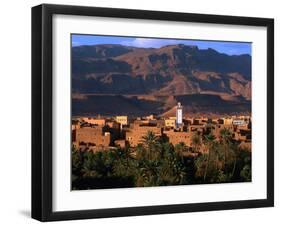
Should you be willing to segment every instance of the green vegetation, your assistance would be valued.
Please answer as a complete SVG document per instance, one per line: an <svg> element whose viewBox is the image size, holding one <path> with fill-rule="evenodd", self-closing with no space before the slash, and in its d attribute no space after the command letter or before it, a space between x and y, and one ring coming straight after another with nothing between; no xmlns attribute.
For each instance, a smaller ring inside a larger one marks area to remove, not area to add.
<svg viewBox="0 0 281 226"><path fill-rule="evenodd" d="M128 146L114 150L100 151L94 153L86 151L82 152L73 148L72 153L72 189L77 190L86 189L109 188L134 187L143 187L173 185L200 184L216 183L239 182L251 181L251 151L238 148L238 144L231 139L231 133L227 130L222 130L220 140L216 140L211 133L203 136L195 135L192 139L192 147L188 147L182 142L174 146L163 139L156 137L154 133L149 131L143 138L141 143L135 149ZM198 152L202 146L205 152Z"/></svg>

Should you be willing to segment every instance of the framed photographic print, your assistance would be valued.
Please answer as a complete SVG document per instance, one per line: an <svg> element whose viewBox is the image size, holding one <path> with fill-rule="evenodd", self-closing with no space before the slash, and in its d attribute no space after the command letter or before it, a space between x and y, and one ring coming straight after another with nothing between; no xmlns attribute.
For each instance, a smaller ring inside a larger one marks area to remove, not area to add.
<svg viewBox="0 0 281 226"><path fill-rule="evenodd" d="M41 221L48 221L172 213L246 208L269 207L274 205L274 52L274 19L194 14L183 13L43 4L32 8L32 217Z"/></svg>

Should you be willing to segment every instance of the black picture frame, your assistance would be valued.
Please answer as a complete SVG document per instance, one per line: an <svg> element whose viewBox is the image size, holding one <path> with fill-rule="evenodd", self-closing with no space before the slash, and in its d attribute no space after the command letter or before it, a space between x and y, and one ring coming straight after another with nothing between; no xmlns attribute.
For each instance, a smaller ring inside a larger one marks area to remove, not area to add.
<svg viewBox="0 0 281 226"><path fill-rule="evenodd" d="M230 16L194 14L171 12L151 11L124 9L58 5L43 4L32 8L32 218L42 221L71 220L76 219L115 217L142 215L176 213L185 212L237 209L247 208L268 207L274 206L274 19ZM175 204L154 206L85 210L79 210L55 212L52 209L52 112L53 108L52 101L53 96L52 91L52 19L54 14L91 16L119 18L143 19L169 21L196 22L200 27L200 23L206 23L232 25L263 26L267 28L267 198L254 200L217 202L186 204Z"/></svg>

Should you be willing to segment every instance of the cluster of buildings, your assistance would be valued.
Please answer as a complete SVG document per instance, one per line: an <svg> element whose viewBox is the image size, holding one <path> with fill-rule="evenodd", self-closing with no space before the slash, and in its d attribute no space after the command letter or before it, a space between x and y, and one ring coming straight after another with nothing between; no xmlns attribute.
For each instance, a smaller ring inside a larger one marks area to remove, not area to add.
<svg viewBox="0 0 281 226"><path fill-rule="evenodd" d="M77 148L81 150L99 151L102 150L114 149L119 146L123 148L127 143L131 147L135 147L143 141L143 137L147 134L148 131L152 131L156 136L165 138L168 141L174 145L183 142L186 146L191 147L194 145L192 141L195 134L202 138L206 134L212 133L217 139L220 139L222 129L228 129L231 133L232 139L238 141L240 145L251 150L251 120L250 116L238 116L215 118L200 117L194 118L183 117L183 109L180 103L176 107L176 113L175 117L171 117L163 118L152 115L144 117L130 118L127 116L105 117L90 118L88 117L81 117L73 118L72 123L72 144Z"/></svg>

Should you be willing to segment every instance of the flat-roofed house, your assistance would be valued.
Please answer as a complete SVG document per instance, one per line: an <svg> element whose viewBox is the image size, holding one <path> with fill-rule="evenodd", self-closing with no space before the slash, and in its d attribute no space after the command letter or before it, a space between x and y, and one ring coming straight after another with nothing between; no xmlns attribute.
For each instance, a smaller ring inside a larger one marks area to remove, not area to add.
<svg viewBox="0 0 281 226"><path fill-rule="evenodd" d="M95 125L104 126L106 123L106 119L102 118L97 118L87 117L83 117L82 119L83 121L88 123L91 124Z"/></svg>
<svg viewBox="0 0 281 226"><path fill-rule="evenodd" d="M126 132L126 141L133 147L137 146L138 144L142 142L143 138L148 132L149 131L153 132L156 136L160 137L162 135L162 131L161 127L156 124L144 123L136 121L135 122L131 124L129 129Z"/></svg>
<svg viewBox="0 0 281 226"><path fill-rule="evenodd" d="M192 137L193 133L189 132L178 131L170 130L164 132L168 139L170 143L174 145L178 144L182 142L186 145L190 147L192 142Z"/></svg>
<svg viewBox="0 0 281 226"><path fill-rule="evenodd" d="M75 143L78 148L81 146L94 147L109 147L111 142L111 136L109 132L104 131L104 127L102 126L91 126L87 127L82 127L78 129L76 129L76 136L75 134L76 141Z"/></svg>
<svg viewBox="0 0 281 226"><path fill-rule="evenodd" d="M121 127L121 129L124 125L128 125L128 116L116 116L115 118L116 122L120 123Z"/></svg>
<svg viewBox="0 0 281 226"><path fill-rule="evenodd" d="M176 118L175 117L173 118L169 118L164 120L165 124L165 127L169 127L174 128L176 127Z"/></svg>

